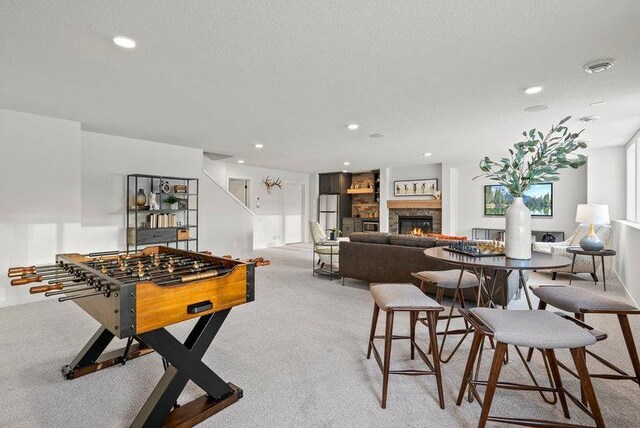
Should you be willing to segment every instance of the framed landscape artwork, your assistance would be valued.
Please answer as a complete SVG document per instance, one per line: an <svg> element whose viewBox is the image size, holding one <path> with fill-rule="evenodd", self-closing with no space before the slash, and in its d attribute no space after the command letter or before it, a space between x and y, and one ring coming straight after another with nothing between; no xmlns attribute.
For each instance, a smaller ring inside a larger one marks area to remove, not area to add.
<svg viewBox="0 0 640 428"><path fill-rule="evenodd" d="M438 189L438 179L417 179L415 180L404 180L394 181L394 196L433 196Z"/></svg>
<svg viewBox="0 0 640 428"><path fill-rule="evenodd" d="M553 217L553 183L533 184L528 190L524 192L523 199L524 203L529 209L533 217ZM513 197L505 187L500 185L484 185L484 216L505 216L506 212L512 201Z"/></svg>

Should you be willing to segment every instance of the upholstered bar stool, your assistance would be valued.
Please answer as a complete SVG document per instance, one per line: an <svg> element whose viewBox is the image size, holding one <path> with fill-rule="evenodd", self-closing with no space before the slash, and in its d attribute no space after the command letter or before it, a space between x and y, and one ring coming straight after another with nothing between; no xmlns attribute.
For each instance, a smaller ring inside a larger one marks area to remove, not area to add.
<svg viewBox="0 0 640 428"><path fill-rule="evenodd" d="M591 377L619 380L631 380L640 385L640 361L627 315L640 315L640 309L632 305L573 286L543 286L529 287L540 300L538 309L545 309L548 304L561 310L573 313L576 319L584 321L585 314L608 314L617 316L634 372L633 376L628 374L610 362L591 351L587 350L587 354L618 374L592 374ZM533 349L529 349L528 360L531 359Z"/></svg>
<svg viewBox="0 0 640 428"><path fill-rule="evenodd" d="M416 375L434 375L436 379L440 407L444 410L444 400L440 366L435 329L438 313L443 310L442 306L426 295L413 284L372 284L370 290L374 300L373 316L367 354L367 359L369 359L373 350L375 358L383 374L383 382L381 407L386 408L389 374ZM430 370L390 370L390 364L391 348L392 340L405 339L410 340L411 352L411 359L415 358L415 349ZM426 311L428 320L427 324L431 351L433 355L433 364L425 353L415 342L415 331L417 315L421 311ZM396 312L409 312L410 318L410 336L393 335L394 316ZM386 326L384 336L375 336L378 317L380 309L386 312ZM374 343L374 339L384 339L385 343L383 362Z"/></svg>
<svg viewBox="0 0 640 428"><path fill-rule="evenodd" d="M592 329L578 320L564 318L551 312L536 310L507 310L484 308L474 308L469 310L459 308L460 312L474 328L474 337L456 404L461 405L467 387L482 406L478 427L484 427L488 421L526 426L582 426L560 422L490 415L491 405L496 389L501 388L512 390L543 391L557 393L565 418L570 418L566 397L570 398L574 403L594 419L597 427L605 427L587 368L585 358L585 347L605 338L605 334ZM507 382L499 382L500 371L504 363L503 359L508 345L537 348L544 351L547 357L553 380L553 386L545 387ZM577 372L589 409L563 387L555 354L554 349L570 349ZM477 355L486 335L494 338L496 345L488 380L480 381L471 378ZM481 398L476 388L477 385L486 386L485 396Z"/></svg>
<svg viewBox="0 0 640 428"><path fill-rule="evenodd" d="M421 281L421 290L426 293L428 285L433 285L436 289L436 301L441 305L445 290L453 290L453 297L449 313L437 319L447 319L447 321L444 331L436 333L443 336L440 348L440 358L443 363L447 363L451 359L466 337L470 332L467 324L465 329L460 329L450 330L450 324L452 319L461 317L458 315L454 315L455 300L459 300L460 308L465 308L465 304L463 290L468 289L474 289L479 287L479 279L476 275L461 269L456 270L434 271L423 271L411 275ZM448 335L463 335L448 357L443 357L444 346ZM418 319L422 322L424 318Z"/></svg>

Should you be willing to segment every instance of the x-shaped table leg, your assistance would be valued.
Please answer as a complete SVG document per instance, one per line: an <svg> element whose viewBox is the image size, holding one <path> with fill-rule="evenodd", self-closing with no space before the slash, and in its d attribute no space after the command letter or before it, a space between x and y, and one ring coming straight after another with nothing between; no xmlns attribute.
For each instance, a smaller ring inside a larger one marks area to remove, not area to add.
<svg viewBox="0 0 640 428"><path fill-rule="evenodd" d="M229 309L207 315L200 318L183 345L164 328L145 333L138 336L146 345L152 348L171 364L168 368L133 422L131 427L155 427L162 426L188 381L191 380L205 391L213 401L219 401L233 394L234 390L200 360L215 337L230 311Z"/></svg>

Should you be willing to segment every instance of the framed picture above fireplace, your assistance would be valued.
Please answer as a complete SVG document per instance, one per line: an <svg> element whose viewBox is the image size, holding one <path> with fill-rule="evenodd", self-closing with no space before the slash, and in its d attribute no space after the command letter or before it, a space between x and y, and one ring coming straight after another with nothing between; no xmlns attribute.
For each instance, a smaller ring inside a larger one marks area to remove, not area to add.
<svg viewBox="0 0 640 428"><path fill-rule="evenodd" d="M553 183L532 184L529 189L524 192L523 199L525 204L529 209L533 217L553 217ZM512 201L513 197L507 189L501 185L484 185L484 216L505 216L506 212Z"/></svg>
<svg viewBox="0 0 640 428"><path fill-rule="evenodd" d="M405 180L394 181L394 196L433 196L438 189L438 180L434 178L435 179L427 179Z"/></svg>

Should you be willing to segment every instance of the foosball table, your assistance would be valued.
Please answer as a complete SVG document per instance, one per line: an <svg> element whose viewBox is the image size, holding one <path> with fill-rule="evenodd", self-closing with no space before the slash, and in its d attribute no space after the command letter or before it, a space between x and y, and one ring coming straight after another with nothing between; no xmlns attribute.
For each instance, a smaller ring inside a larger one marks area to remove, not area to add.
<svg viewBox="0 0 640 428"><path fill-rule="evenodd" d="M262 259L235 260L228 256L218 257L210 254L187 251L160 246L146 248L137 253L109 252L85 254L57 254L55 264L47 265L10 268L8 274L14 286L41 283L30 287L30 293L43 293L47 296L57 296L59 301L73 301L102 325L72 362L62 367L62 372L69 380L116 365L124 365L127 361L155 351L162 357L165 370L164 374L133 422L131 427L192 426L234 403L242 397L243 391L231 383L227 383L202 362L202 358L233 307L254 301L254 268L270 263ZM166 326L196 318L197 322L184 342L179 341L165 329ZM189 379L205 391L206 395L179 407L177 401ZM128 340L124 349L104 353L107 346L115 337Z"/></svg>

